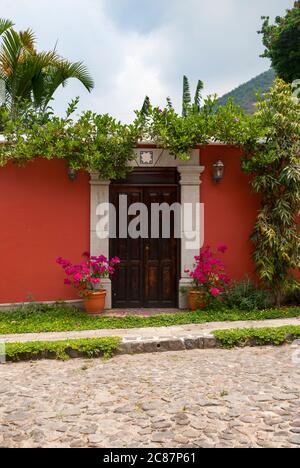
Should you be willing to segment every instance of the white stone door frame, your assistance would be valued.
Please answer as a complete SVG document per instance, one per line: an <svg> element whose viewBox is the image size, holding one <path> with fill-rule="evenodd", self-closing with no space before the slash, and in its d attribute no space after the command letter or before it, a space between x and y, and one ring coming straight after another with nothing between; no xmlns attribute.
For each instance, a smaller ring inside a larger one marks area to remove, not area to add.
<svg viewBox="0 0 300 468"><path fill-rule="evenodd" d="M141 147L135 149L136 159L130 163L130 167L135 167L152 168L157 167L164 168L176 167L180 175L181 195L181 204L185 203L200 204L200 188L201 182L200 177L205 168L200 165L200 159L199 150L193 150L190 159L187 161L178 160L173 157L165 150L157 148ZM92 173L90 177L91 192L90 203L90 249L91 255L104 255L110 258L108 231L99 237L97 234L97 224L99 220L97 209L100 203L109 203L110 198L109 193L110 181L101 179L98 173ZM187 249L187 238L184 234L181 239L181 270L179 284L179 308L185 309L187 307L186 296L180 293L181 287L190 284L190 280L188 275L185 270L192 267L194 261L194 257L199 254L199 249ZM107 292L106 309L112 309L112 293L111 280L106 279L102 282ZM108 225L106 230L110 231Z"/></svg>

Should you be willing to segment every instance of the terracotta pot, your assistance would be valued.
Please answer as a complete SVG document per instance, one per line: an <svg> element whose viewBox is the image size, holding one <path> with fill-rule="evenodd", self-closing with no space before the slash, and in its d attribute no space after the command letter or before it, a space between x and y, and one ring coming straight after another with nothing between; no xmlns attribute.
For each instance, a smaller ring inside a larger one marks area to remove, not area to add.
<svg viewBox="0 0 300 468"><path fill-rule="evenodd" d="M102 290L94 292L90 291L86 291L83 297L84 307L86 312L91 315L98 315L102 313L103 313L105 305L106 293L107 295L106 290Z"/></svg>
<svg viewBox="0 0 300 468"><path fill-rule="evenodd" d="M207 304L206 293L192 290L188 292L188 301L189 309L193 311L194 311L205 308Z"/></svg>

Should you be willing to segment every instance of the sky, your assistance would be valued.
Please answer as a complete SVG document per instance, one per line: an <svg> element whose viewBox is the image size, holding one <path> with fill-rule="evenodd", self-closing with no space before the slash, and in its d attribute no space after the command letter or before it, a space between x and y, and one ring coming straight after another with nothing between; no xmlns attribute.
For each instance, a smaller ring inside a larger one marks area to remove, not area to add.
<svg viewBox="0 0 300 468"><path fill-rule="evenodd" d="M57 49L61 55L73 61L84 61L95 81L95 89L89 94L77 80L70 80L67 87L56 92L53 108L62 115L71 99L80 95L79 111L90 109L98 113L109 113L124 122L130 122L134 117L134 109L140 108L147 94L154 105L164 106L166 97L170 96L175 106L180 109L182 93L182 75L188 75L192 93L199 78L205 83L205 95L215 93L220 96L268 69L270 65L269 60L258 57L263 52L262 37L256 33L261 27L261 15L270 16L272 20L278 15L282 16L287 8L293 6L294 0L65 0L1 0L1 17L13 20L18 31L30 27L36 32L38 50L51 50L57 42Z"/></svg>

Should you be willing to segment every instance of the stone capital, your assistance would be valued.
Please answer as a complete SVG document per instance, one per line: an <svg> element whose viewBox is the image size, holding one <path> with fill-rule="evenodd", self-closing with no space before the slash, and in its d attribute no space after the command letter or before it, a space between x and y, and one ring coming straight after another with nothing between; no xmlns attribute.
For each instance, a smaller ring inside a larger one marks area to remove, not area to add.
<svg viewBox="0 0 300 468"><path fill-rule="evenodd" d="M99 173L90 173L90 183L91 185L108 186L112 183L111 182L110 180L106 180L101 178Z"/></svg>
<svg viewBox="0 0 300 468"><path fill-rule="evenodd" d="M204 172L205 168L204 166L179 166L177 171L181 174L180 184L186 186L193 186L198 185L199 187L200 181L200 175Z"/></svg>

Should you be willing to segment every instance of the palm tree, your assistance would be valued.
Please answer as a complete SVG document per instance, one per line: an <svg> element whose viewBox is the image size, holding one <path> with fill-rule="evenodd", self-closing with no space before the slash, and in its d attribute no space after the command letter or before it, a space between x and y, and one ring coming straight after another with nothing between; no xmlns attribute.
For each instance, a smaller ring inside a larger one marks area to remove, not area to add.
<svg viewBox="0 0 300 468"><path fill-rule="evenodd" d="M192 104L189 82L188 78L184 74L183 79L183 86L182 109L182 116L186 117L190 111L197 113L199 113L201 109L201 101L202 97L201 93L204 87L204 83L200 80L198 81L194 98L194 102ZM146 95L143 105L141 109L141 115L147 116L151 107L151 103L150 98ZM167 97L167 108L172 109L173 107L172 101L170 97Z"/></svg>
<svg viewBox="0 0 300 468"><path fill-rule="evenodd" d="M182 110L182 114L183 116L187 116L188 109L191 107L191 101L192 103L190 91L189 82L188 78L185 75L183 78L183 89ZM194 104L193 102L192 109L196 112L200 112L201 106L201 93L204 87L203 81L199 80L198 79L194 100Z"/></svg>
<svg viewBox="0 0 300 468"><path fill-rule="evenodd" d="M147 116L151 107L151 102L149 96L146 96L143 103L141 110L141 114L145 116Z"/></svg>
<svg viewBox="0 0 300 468"><path fill-rule="evenodd" d="M55 50L48 52L38 52L36 49L36 40L34 32L30 29L22 32L17 32L14 28L14 24L8 20L0 19L0 35L1 39L0 60L0 79L4 80L6 91L6 102L13 118L22 110L24 105L32 104L34 108L41 112L45 112L56 90L61 86L65 86L69 78L75 78L79 80L89 92L93 89L94 83L92 78L87 69L82 62L78 62L72 63L60 57Z"/></svg>

